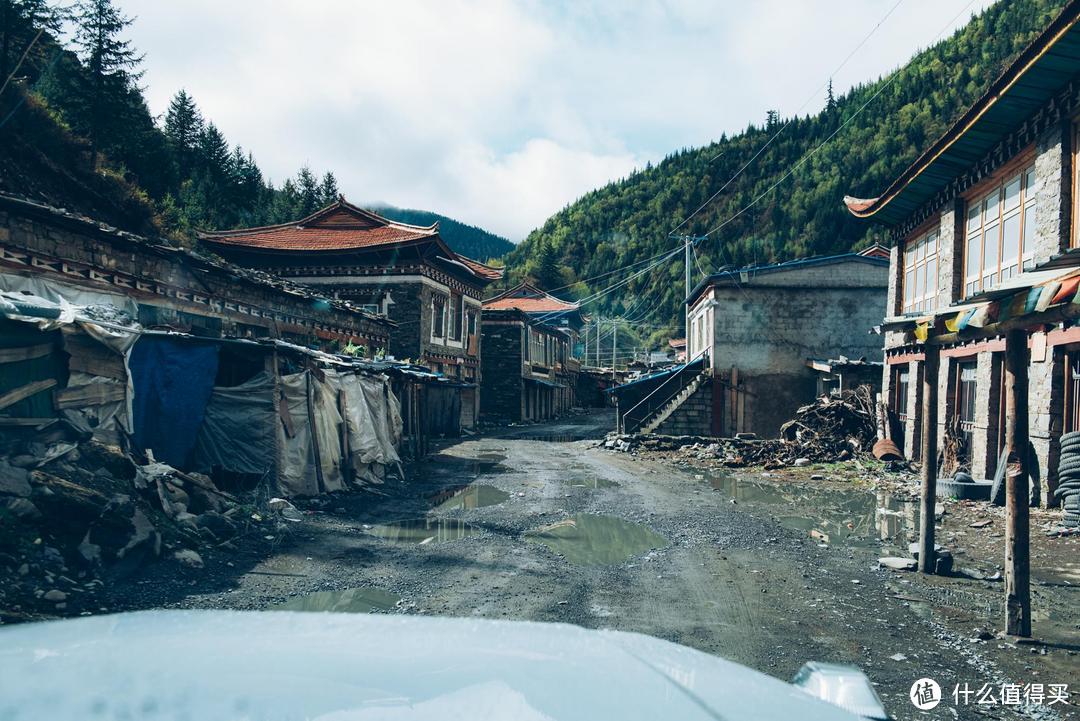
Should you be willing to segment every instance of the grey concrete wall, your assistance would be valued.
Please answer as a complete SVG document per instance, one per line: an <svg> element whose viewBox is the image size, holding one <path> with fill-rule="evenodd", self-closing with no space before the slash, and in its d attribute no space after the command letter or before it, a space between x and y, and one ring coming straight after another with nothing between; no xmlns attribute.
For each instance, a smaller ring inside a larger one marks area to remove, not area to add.
<svg viewBox="0 0 1080 721"><path fill-rule="evenodd" d="M699 387L695 393L689 397L666 419L658 427L654 432L663 435L711 435L711 420L713 385L712 381L705 381Z"/></svg>

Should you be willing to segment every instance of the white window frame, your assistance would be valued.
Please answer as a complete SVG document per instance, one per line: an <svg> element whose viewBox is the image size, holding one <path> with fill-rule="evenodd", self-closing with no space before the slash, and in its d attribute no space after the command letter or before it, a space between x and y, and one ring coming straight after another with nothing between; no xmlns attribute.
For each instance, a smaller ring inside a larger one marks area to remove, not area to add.
<svg viewBox="0 0 1080 721"><path fill-rule="evenodd" d="M914 237L905 242L902 255L902 268L900 298L901 314L913 313L928 312L936 310L940 264L940 228L936 227Z"/></svg>
<svg viewBox="0 0 1080 721"><path fill-rule="evenodd" d="M1034 234L1035 206L1038 192L1041 186L1035 170L1035 163L1033 159L1016 169L1009 171L996 181L994 186L969 199L965 207L963 253L964 298L991 289L1019 274L1034 267L1034 241L1027 234ZM1003 259L1005 240L1005 227L1011 223L1018 233L1016 254L1012 257ZM979 253L977 263L973 252Z"/></svg>

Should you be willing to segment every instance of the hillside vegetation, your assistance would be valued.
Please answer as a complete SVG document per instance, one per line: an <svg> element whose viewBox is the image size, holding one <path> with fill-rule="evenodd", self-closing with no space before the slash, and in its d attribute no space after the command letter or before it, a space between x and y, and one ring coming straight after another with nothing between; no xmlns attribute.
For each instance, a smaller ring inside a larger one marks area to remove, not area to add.
<svg viewBox="0 0 1080 721"><path fill-rule="evenodd" d="M396 221L415 225L428 226L438 221L441 236L453 250L474 259L496 261L504 256L514 248L514 244L507 239L479 228L430 211L398 208L386 205L372 205L368 209Z"/></svg>
<svg viewBox="0 0 1080 721"><path fill-rule="evenodd" d="M1061 0L1008 0L993 5L949 38L917 54L893 75L857 86L842 96L823 99L823 110L814 116L793 118L769 147L714 201L678 233L704 234L738 213L788 172L804 155L840 128L880 89L882 93L789 178L699 246L700 268L707 273L725 264L761 263L854 250L881 236L881 230L851 217L841 202L845 194L869 198L877 194L985 90L1007 63L1047 25L1065 3ZM676 247L670 231L725 184L788 119L771 114L767 121L705 147L678 151L657 164L589 193L548 219L507 257L510 283L527 274L552 288L597 276ZM681 303L684 296L683 266L680 256L589 307L595 314L640 316L644 296L649 316L641 319L655 343L672 334L681 334ZM623 274L574 285L563 293L582 297L603 288Z"/></svg>

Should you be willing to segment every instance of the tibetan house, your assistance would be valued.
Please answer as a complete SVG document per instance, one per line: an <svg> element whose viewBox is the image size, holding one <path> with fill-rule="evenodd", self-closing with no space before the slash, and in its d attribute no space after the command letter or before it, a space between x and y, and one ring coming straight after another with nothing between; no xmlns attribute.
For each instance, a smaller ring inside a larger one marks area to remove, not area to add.
<svg viewBox="0 0 1080 721"><path fill-rule="evenodd" d="M942 454L941 475L967 471L978 480L1004 473L1011 431L1015 448L1027 448L1025 475L1031 478L1030 502L1057 506L1062 434L1080 430L1080 297L1076 296L1080 280L1080 161L1080 3L1073 1L990 86L986 93L878 196L870 199L844 198L850 213L887 228L892 241L887 309L881 328L885 342L884 398L894 415L895 439L909 458Z"/></svg>
<svg viewBox="0 0 1080 721"><path fill-rule="evenodd" d="M483 384L481 398L481 416L486 419L516 422L554 418L581 403L579 385L582 381L579 361L576 355L579 334L585 322L578 304L566 302L527 283L522 284L483 302L482 333L487 351L483 361Z"/></svg>
<svg viewBox="0 0 1080 721"><path fill-rule="evenodd" d="M440 236L438 226L421 227L395 222L351 204L342 199L296 222L262 227L201 233L200 238L208 248L239 265L256 268L321 290L332 298L355 303L396 323L390 335L388 352L398 360L407 360L450 378L461 387L461 421L466 428L473 425L478 405L477 388L480 381L480 331L481 297L485 287L502 276L502 271L455 253Z"/></svg>

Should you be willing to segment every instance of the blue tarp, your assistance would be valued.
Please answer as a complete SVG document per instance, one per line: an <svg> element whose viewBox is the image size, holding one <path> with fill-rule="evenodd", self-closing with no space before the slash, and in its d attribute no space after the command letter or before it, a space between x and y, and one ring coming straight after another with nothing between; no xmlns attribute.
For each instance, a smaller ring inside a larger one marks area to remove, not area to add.
<svg viewBox="0 0 1080 721"><path fill-rule="evenodd" d="M151 449L156 459L178 468L185 468L212 392L218 365L218 345L143 336L132 349L128 362L134 393L133 401L134 443L139 450Z"/></svg>

